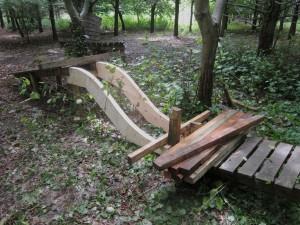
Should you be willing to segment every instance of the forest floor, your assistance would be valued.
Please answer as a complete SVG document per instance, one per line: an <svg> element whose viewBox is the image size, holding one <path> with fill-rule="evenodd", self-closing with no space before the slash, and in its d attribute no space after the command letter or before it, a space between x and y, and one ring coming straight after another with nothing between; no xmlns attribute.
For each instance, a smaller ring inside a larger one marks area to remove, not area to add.
<svg viewBox="0 0 300 225"><path fill-rule="evenodd" d="M0 30L0 187L0 224L145 224L187 224L242 224L264 225L269 224L299 224L300 207L297 203L256 191L241 185L236 185L207 176L194 186L179 184L165 177L152 167L153 155L132 166L128 165L126 155L138 147L125 141L101 112L97 105L85 95L81 96L84 104L78 105L71 101L54 104L48 104L42 101L25 101L25 96L20 96L19 81L9 74L30 67L37 61L64 57L60 46L49 41L49 34L37 35L30 44L20 44L15 34ZM123 36L126 46L126 63L121 62L120 58L114 58L112 62L123 66L133 73L134 78L155 103L165 102L161 107L165 112L180 99L174 99L173 89L183 83L188 86L190 81L185 79L184 71L197 69L191 59L187 64L182 58L189 58L190 54L200 55L199 40L194 36L175 39L169 33L150 36L143 33ZM183 74L180 81L172 75L174 68ZM159 80L166 81L162 85ZM168 65L163 64L168 61Z"/></svg>

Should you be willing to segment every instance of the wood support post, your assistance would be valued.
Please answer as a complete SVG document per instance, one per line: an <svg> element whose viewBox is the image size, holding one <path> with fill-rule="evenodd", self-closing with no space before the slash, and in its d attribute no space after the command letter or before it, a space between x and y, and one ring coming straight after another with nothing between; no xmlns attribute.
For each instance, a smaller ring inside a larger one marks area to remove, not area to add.
<svg viewBox="0 0 300 225"><path fill-rule="evenodd" d="M168 140L168 144L172 146L176 144L180 141L180 137L181 119L181 115L182 111L180 108L174 107L171 110L170 116L169 127Z"/></svg>

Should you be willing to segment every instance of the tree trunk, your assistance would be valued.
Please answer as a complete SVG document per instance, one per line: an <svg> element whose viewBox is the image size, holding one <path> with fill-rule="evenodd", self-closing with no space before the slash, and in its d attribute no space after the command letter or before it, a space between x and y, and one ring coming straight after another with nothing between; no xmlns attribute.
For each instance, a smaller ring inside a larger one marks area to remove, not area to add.
<svg viewBox="0 0 300 225"><path fill-rule="evenodd" d="M118 10L119 17L121 22L122 30L124 33L126 30L126 28L122 13L120 12L122 11Z"/></svg>
<svg viewBox="0 0 300 225"><path fill-rule="evenodd" d="M12 31L16 31L17 30L16 23L16 18L15 18L13 13L11 9L9 13L10 14L10 18L12 27Z"/></svg>
<svg viewBox="0 0 300 225"><path fill-rule="evenodd" d="M203 47L202 45L201 60L200 78L198 84L198 91L197 95L199 100L206 106L211 106L211 100L213 92L213 83L214 79L213 75L213 71L218 43L219 29L220 23L222 16L226 0L217 0L213 15L210 14L209 0L195 0L195 17L198 23L201 32Z"/></svg>
<svg viewBox="0 0 300 225"><path fill-rule="evenodd" d="M8 9L6 12L6 16L7 24L10 24L11 22L11 20Z"/></svg>
<svg viewBox="0 0 300 225"><path fill-rule="evenodd" d="M224 37L225 33L225 30L227 30L228 18L228 0L226 0L226 4L224 10L224 12L222 18L220 33L220 37Z"/></svg>
<svg viewBox="0 0 300 225"><path fill-rule="evenodd" d="M152 4L151 9L151 13L150 28L150 33L154 33L155 27L155 17L156 3L155 3L153 4Z"/></svg>
<svg viewBox="0 0 300 225"><path fill-rule="evenodd" d="M0 9L0 22L1 28L4 28L5 26L3 15L1 8Z"/></svg>
<svg viewBox="0 0 300 225"><path fill-rule="evenodd" d="M253 31L256 30L257 26L258 14L258 0L255 0L255 4L253 16L252 25L252 29Z"/></svg>
<svg viewBox="0 0 300 225"><path fill-rule="evenodd" d="M48 0L48 5L49 17L51 24L52 32L52 36L54 41L58 41L58 37L56 27L55 20L54 11L53 4L52 0Z"/></svg>
<svg viewBox="0 0 300 225"><path fill-rule="evenodd" d="M35 5L36 14L36 18L38 25L38 29L41 34L43 31L42 20L40 10L40 8L38 4Z"/></svg>
<svg viewBox="0 0 300 225"><path fill-rule="evenodd" d="M119 0L115 0L115 7L114 22L114 36L118 36L119 25L118 24L118 19L119 15L118 17L119 7Z"/></svg>
<svg viewBox="0 0 300 225"><path fill-rule="evenodd" d="M260 31L259 38L258 49L258 53L261 54L261 53L266 54L270 53L271 49L272 49L275 32L276 26L276 24L280 15L280 9L281 1L283 0L269 0L269 5L266 10L266 11L263 16L262 26Z"/></svg>
<svg viewBox="0 0 300 225"><path fill-rule="evenodd" d="M179 10L180 0L175 0L175 12L174 27L174 36L177 37L178 37L178 32L179 34L178 30L179 16Z"/></svg>
<svg viewBox="0 0 300 225"><path fill-rule="evenodd" d="M80 25L81 23L79 15L76 9L73 4L72 0L64 0L65 6L71 19L73 26Z"/></svg>
<svg viewBox="0 0 300 225"><path fill-rule="evenodd" d="M293 14L290 28L289 30L288 39L291 39L293 35L294 36L296 33L296 28L298 19L298 15L299 11L300 0L297 0L296 3L296 5L295 5Z"/></svg>
<svg viewBox="0 0 300 225"><path fill-rule="evenodd" d="M189 31L190 32L192 32L193 18L193 12L194 4L194 0L191 1L190 16Z"/></svg>

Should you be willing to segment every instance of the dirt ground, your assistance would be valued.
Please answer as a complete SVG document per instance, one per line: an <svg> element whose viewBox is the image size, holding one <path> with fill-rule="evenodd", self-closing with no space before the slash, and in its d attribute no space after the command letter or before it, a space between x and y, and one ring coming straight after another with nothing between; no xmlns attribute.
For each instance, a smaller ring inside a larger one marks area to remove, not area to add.
<svg viewBox="0 0 300 225"><path fill-rule="evenodd" d="M63 50L58 44L51 41L50 33L35 34L30 43L22 43L17 34L0 30L0 166L0 224L126 224L152 224L142 213L142 208L147 208L152 201L153 194L157 188L170 186L170 180L163 178L159 173L152 169L151 163L144 162L128 168L126 161L126 154L137 148L122 139L118 133L105 118L93 118L88 125L80 121L74 121L74 111L69 108L54 109L38 102L26 101L24 97L19 95L18 84L12 73L33 67L40 61L49 61L64 57ZM138 58L147 55L148 49L144 47L143 38L139 35L125 35L117 39L125 41L127 60L133 62ZM193 41L189 39L184 40L176 39L167 35L148 38L158 44L168 43L176 45L189 45Z"/></svg>

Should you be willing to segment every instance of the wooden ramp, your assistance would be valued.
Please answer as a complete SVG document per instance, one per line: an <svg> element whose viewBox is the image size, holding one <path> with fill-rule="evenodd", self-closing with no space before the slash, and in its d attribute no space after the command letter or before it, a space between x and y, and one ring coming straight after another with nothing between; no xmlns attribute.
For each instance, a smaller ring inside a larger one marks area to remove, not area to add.
<svg viewBox="0 0 300 225"><path fill-rule="evenodd" d="M294 146L284 143L272 141L258 137L247 137L243 143L224 161L215 167L215 172L223 177L225 177L248 184L254 184L260 186L264 186L268 188L277 189L288 191L294 191L296 192L300 190L300 146Z"/></svg>

